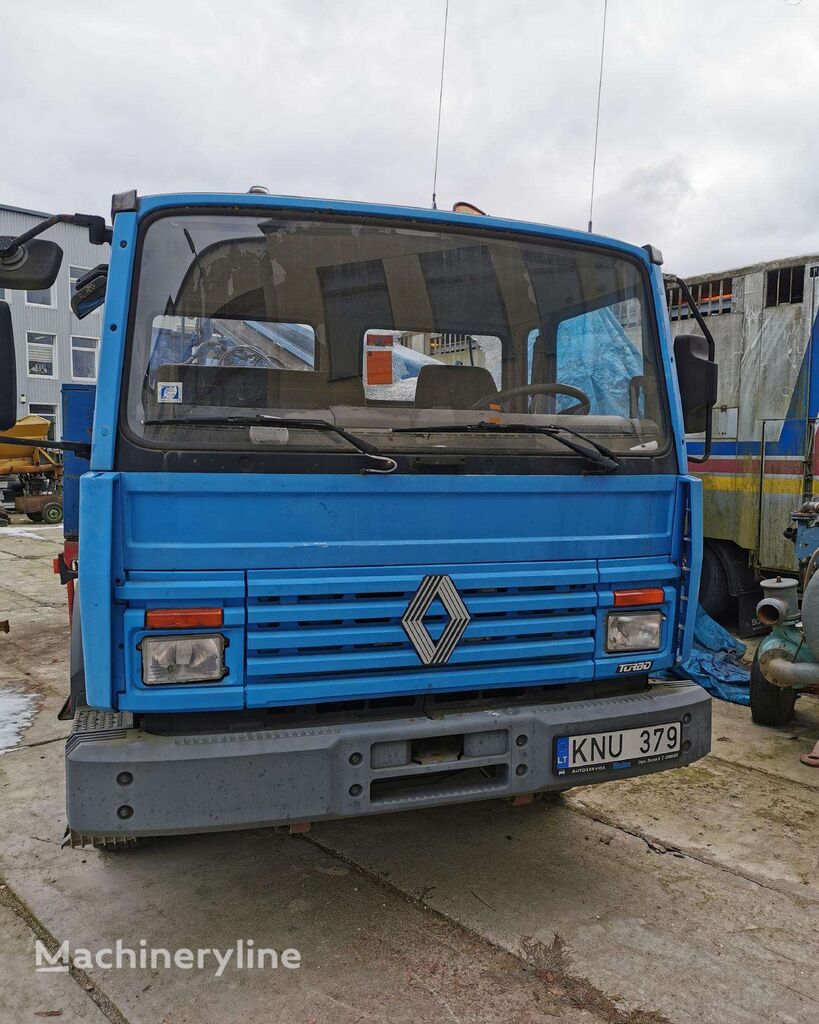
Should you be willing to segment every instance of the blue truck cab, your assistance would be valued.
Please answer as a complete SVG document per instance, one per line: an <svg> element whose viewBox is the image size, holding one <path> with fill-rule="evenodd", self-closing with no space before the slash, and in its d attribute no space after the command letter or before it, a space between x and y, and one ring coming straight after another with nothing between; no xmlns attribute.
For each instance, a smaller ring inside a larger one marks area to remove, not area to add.
<svg viewBox="0 0 819 1024"><path fill-rule="evenodd" d="M131 192L114 196L112 232L89 226L111 244L110 262L81 281L75 311L105 301L91 453L80 481L79 577L72 643L72 732L66 743L67 818L72 840L102 844L141 836L286 824L492 798L513 798L679 767L704 756L710 748L710 699L696 684L667 678L691 645L701 558L701 483L688 473L684 431L707 428L715 373L699 336L685 336L672 347L658 250L555 227L442 211L250 194L186 194L143 197ZM45 241L0 240L0 283L7 287L50 274ZM9 361L0 308L0 356ZM28 245L30 267L12 265Z"/></svg>

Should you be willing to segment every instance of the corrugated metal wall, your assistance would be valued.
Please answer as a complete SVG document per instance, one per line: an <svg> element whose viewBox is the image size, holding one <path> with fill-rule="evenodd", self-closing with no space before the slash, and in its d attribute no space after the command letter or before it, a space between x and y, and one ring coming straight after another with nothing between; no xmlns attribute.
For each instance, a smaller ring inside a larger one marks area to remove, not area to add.
<svg viewBox="0 0 819 1024"><path fill-rule="evenodd" d="M108 246L94 246L89 243L87 230L69 225L56 225L42 237L58 242L63 249L64 257L58 277L51 291L50 307L28 304L26 292L7 291L0 298L5 298L11 308L16 344L18 396L18 418L29 413L32 405L46 405L55 407L57 422L57 435L61 437L60 406L60 389L62 382L75 380L88 381L84 378L75 378L72 372L71 337L96 338L98 345L101 334L101 310L79 321L70 310L70 267L88 269L109 260L110 250ZM29 332L53 335L56 339L54 378L29 373L27 338ZM16 235L30 228L46 215L10 210L0 206L0 235Z"/></svg>

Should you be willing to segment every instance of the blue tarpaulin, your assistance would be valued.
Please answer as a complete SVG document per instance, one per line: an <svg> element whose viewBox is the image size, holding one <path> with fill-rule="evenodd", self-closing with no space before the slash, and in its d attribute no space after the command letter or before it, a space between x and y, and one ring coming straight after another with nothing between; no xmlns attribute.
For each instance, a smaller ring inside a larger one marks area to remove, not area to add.
<svg viewBox="0 0 819 1024"><path fill-rule="evenodd" d="M559 325L556 340L557 373L555 378L558 382L580 388L591 400L591 414L629 417L630 413L629 389L631 380L643 373L643 360L620 321L609 306L562 321ZM531 380L534 346L540 334L536 329L529 334L529 375ZM558 396L557 412L574 404L576 399L566 396Z"/></svg>
<svg viewBox="0 0 819 1024"><path fill-rule="evenodd" d="M749 706L749 669L740 661L746 650L746 645L734 637L698 606L695 625L694 641L690 657L674 669L674 675L679 678L689 678L705 688L711 695L725 701Z"/></svg>

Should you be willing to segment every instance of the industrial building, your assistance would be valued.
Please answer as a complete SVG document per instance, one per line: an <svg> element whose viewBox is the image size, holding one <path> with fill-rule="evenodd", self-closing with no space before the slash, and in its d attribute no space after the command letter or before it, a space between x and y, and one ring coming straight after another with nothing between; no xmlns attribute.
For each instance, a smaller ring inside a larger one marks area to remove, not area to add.
<svg viewBox="0 0 819 1024"><path fill-rule="evenodd" d="M0 290L0 299L10 304L15 335L18 385L18 418L35 413L52 422L52 436L61 438L60 388L64 382L92 383L96 380L101 329L101 310L93 313L81 321L72 314L70 302L77 280L87 271L102 262L108 262L108 246L94 246L89 242L87 229L68 224L60 224L50 229L46 237L60 244L65 254L57 280L50 289L34 291ZM49 214L0 204L0 236L16 236L46 218Z"/></svg>

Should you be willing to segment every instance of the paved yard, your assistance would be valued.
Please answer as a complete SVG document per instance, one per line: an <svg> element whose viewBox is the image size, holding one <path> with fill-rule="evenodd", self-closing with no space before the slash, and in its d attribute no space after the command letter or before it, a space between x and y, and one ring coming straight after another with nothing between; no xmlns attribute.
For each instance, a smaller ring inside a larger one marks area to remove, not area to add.
<svg viewBox="0 0 819 1024"><path fill-rule="evenodd" d="M819 1013L819 773L797 762L819 734L819 700L802 697L797 720L782 731L754 727L747 709L715 704L713 755L684 770L573 791L561 799L518 809L494 802L318 825L305 837L272 830L158 840L125 855L59 848L64 828L62 746L66 725L55 720L67 686L65 597L50 569L60 541L59 528L24 525L0 532L0 620L9 619L10 633L0 633L0 744L13 744L0 758L0 1024L37 1020L160 1022L518 1022L557 1021L613 1024L806 1022ZM76 969L70 974L34 972L34 940L95 950L122 941L127 947L235 947L238 940L302 953L300 969L197 971L164 968Z"/></svg>

